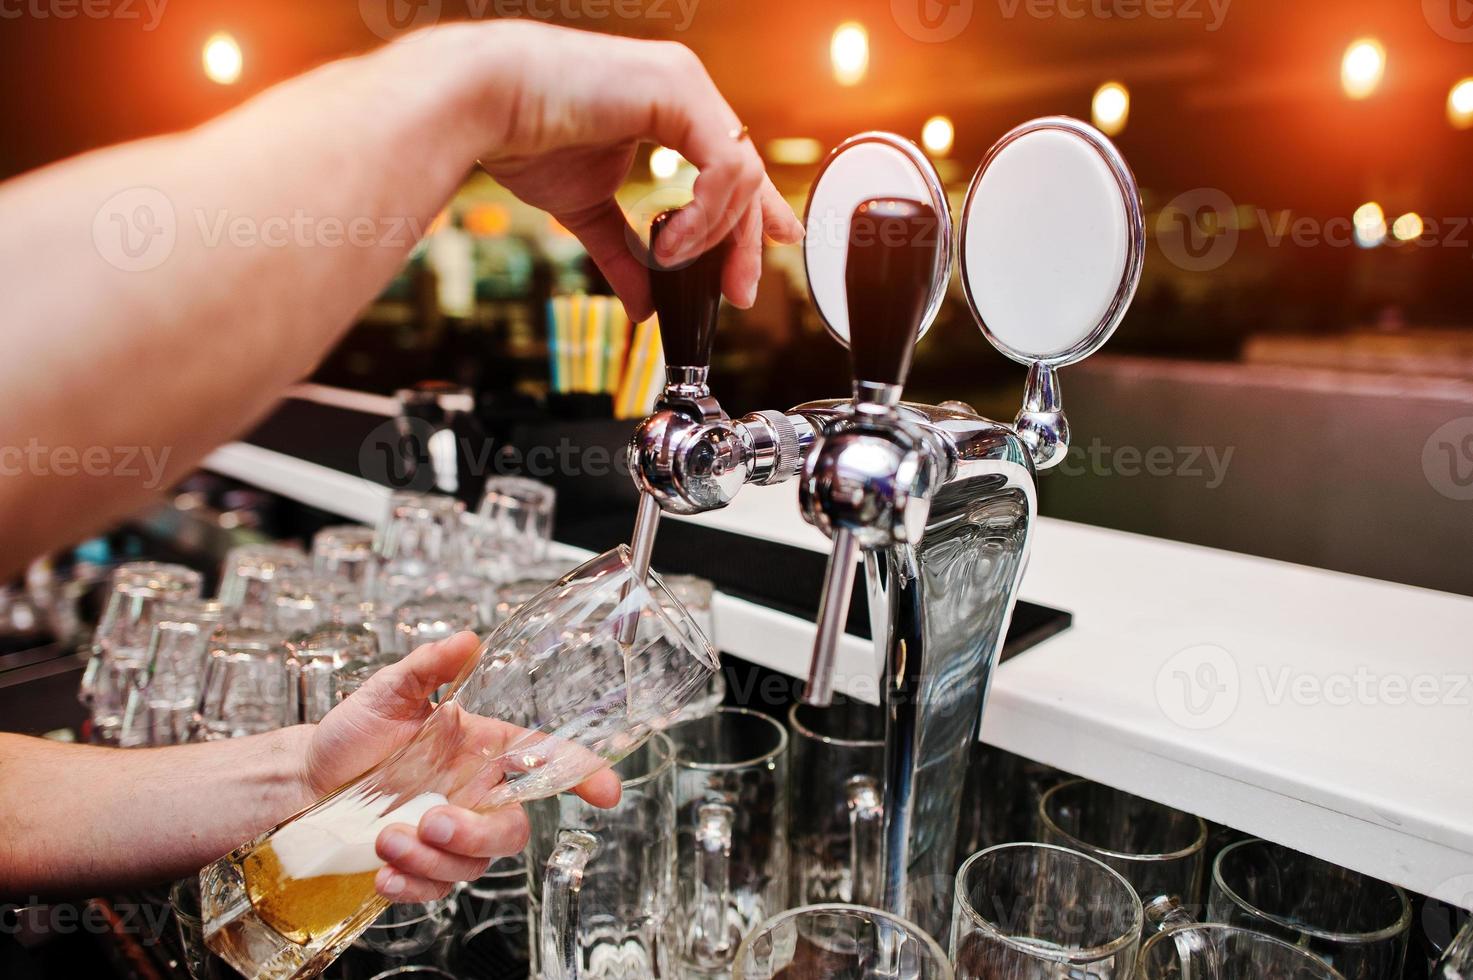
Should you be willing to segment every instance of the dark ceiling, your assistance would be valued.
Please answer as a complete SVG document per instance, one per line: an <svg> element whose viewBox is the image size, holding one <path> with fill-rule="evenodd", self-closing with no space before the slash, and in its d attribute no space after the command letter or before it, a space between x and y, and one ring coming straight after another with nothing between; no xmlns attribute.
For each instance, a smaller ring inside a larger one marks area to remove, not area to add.
<svg viewBox="0 0 1473 980"><path fill-rule="evenodd" d="M1203 185L1222 188L1237 201L1310 213L1343 214L1372 192L1407 198L1386 204L1437 214L1472 214L1473 131L1456 132L1445 121L1444 104L1451 83L1473 73L1473 29L1460 30L1455 15L1466 0L869 0L841 3L818 0L438 0L441 20L508 12L552 12L556 21L601 30L676 38L694 47L757 136L810 135L829 145L859 129L888 128L915 136L927 115L945 112L957 122L956 159L967 169L1008 126L1034 115L1059 112L1087 116L1092 89L1107 78L1125 81L1134 93L1131 123L1119 141L1150 192L1168 195ZM38 0L13 0L0 11L0 71L8 97L0 107L0 174L13 174L90 147L194 124L282 77L380 42L366 24L392 3L403 13L435 9L437 0L251 0ZM1390 52L1386 83L1372 100L1352 104L1339 90L1339 60L1347 44L1360 35L1376 35ZM828 42L835 25L851 18L867 25L871 42L870 73L856 88L840 88L829 75ZM224 88L208 82L200 71L200 45L219 28L231 31L241 42L247 63L241 84ZM949 40L919 40L922 13L941 25L931 36L964 24ZM634 4L645 12L639 18L619 17Z"/></svg>

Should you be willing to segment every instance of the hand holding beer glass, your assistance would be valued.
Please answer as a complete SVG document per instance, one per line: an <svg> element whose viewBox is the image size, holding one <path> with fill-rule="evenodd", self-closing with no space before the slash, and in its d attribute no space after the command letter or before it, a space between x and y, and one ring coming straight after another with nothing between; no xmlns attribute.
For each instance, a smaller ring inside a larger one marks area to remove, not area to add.
<svg viewBox="0 0 1473 980"><path fill-rule="evenodd" d="M621 547L585 563L550 586L490 634L437 709L423 701L423 717L399 720L407 741L387 759L353 778L382 757L382 744L365 746L361 733L334 726L331 713L317 734L309 761L319 791L352 779L306 810L211 865L202 874L205 933L210 947L245 975L260 978L310 977L331 962L387 906L374 884L393 894L393 872L384 869L380 833L403 824L410 833L424 815L445 802L485 812L552 795L574 786L636 748L652 731L665 727L687 701L704 689L717 665L714 652L686 613L654 575L636 580L627 548ZM418 685L412 696L422 701L443 679L406 674L400 683ZM369 684L357 698L396 697L386 686Z"/></svg>

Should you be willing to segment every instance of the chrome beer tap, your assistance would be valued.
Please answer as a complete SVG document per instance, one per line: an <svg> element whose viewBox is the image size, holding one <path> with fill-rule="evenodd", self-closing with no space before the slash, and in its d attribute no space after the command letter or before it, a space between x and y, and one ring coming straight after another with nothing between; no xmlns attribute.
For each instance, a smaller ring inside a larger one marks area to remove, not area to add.
<svg viewBox="0 0 1473 980"><path fill-rule="evenodd" d="M805 700L822 705L832 696L835 646L844 629L857 549L863 552L877 649L882 652L880 696L885 712L884 839L878 903L938 935L947 935L963 775L1021 582L1036 516L1036 473L1059 463L1067 454L1069 433L1056 370L1094 352L1119 324L1139 282L1144 229L1134 179L1110 142L1087 124L1053 117L1023 125L1005 136L986 156L969 189L959 228L961 276L971 310L988 340L1006 355L1029 366L1023 406L1012 424L993 422L957 401L931 406L898 401L912 343L929 327L941 303L951 268L949 211L944 190L929 161L909 142L886 133L862 134L843 143L827 159L809 196L805 261L812 297L831 333L851 348L855 380L854 400L809 403L795 408L820 433L803 466L800 498L804 517L835 543L823 591ZM917 231L922 222L936 228L932 248Z"/></svg>
<svg viewBox="0 0 1473 980"><path fill-rule="evenodd" d="M767 411L732 420L711 393L707 379L719 308L724 247L719 247L677 267L667 269L653 260L654 247L677 212L671 209L655 217L650 232L651 269L650 281L666 363L667 383L654 412L639 423L628 447L628 460L640 497L631 546L635 571L640 577L648 570L661 512L692 515L727 506L744 483L774 483L796 474L800 451L813 437L805 418Z"/></svg>

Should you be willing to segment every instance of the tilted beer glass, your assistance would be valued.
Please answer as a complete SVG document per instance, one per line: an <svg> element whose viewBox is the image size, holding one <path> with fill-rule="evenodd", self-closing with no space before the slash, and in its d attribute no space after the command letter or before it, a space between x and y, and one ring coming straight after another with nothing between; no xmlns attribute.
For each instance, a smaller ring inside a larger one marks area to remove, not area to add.
<svg viewBox="0 0 1473 980"><path fill-rule="evenodd" d="M416 825L425 812L445 801L484 810L549 796L576 785L603 766L628 754L706 686L717 665L713 649L655 576L635 578L628 549L622 547L591 560L558 580L495 630L412 741L366 774L203 870L202 887L207 943L224 959L248 977L270 980L311 977L327 965L388 906L374 891L374 876L383 863L374 852L378 832L394 822Z"/></svg>

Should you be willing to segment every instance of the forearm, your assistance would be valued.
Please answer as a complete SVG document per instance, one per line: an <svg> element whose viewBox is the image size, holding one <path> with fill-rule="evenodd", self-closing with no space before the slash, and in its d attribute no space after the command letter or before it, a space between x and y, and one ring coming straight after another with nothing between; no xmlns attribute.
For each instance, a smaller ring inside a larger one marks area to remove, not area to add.
<svg viewBox="0 0 1473 980"><path fill-rule="evenodd" d="M79 517L101 527L185 473L210 449L242 431L314 365L402 264L415 239L505 128L509 92L516 89L514 45L500 43L496 25L437 30L284 83L198 130L87 154L0 187L0 265L6 276L0 382L7 410L0 414L0 527L7 529L0 574L80 531Z"/></svg>
<svg viewBox="0 0 1473 980"><path fill-rule="evenodd" d="M306 745L313 728L301 726L249 738L160 749L122 750L62 744L0 733L0 900L26 900L58 894L89 894L150 881L163 881L187 875L312 802L304 775Z"/></svg>

